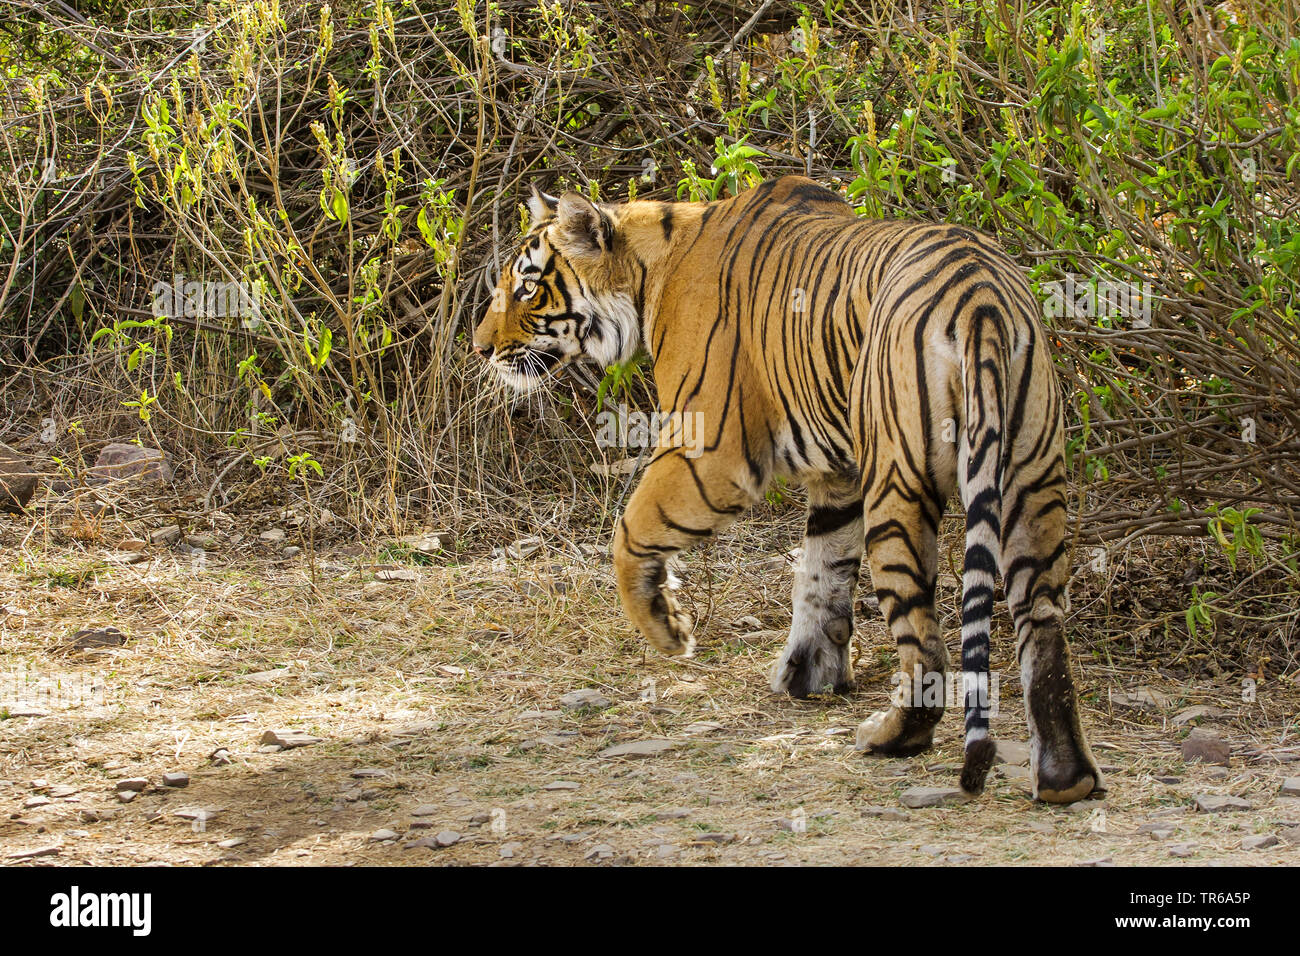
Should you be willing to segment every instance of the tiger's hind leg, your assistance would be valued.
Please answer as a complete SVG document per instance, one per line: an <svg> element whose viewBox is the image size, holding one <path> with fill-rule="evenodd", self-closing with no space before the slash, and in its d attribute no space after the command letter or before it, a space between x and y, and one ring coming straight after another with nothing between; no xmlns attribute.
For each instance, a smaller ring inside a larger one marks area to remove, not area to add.
<svg viewBox="0 0 1300 956"><path fill-rule="evenodd" d="M944 712L946 693L947 650L943 641L935 605L937 565L937 529L941 511L933 499L910 500L892 483L883 500L872 505L867 512L866 550L880 609L897 643L898 667L893 679L896 686L889 709L873 714L857 728L857 748L888 756L907 756L931 748L934 730Z"/></svg>
<svg viewBox="0 0 1300 956"><path fill-rule="evenodd" d="M1082 729L1063 622L1063 601L1069 561L1064 542L1066 508L1063 464L1058 457L1037 480L1019 479L1007 495L1007 514L1019 517L1007 527L1003 545L1004 580L1008 604L1013 616L1017 640L1016 645L1030 738L1030 765L1034 796L1048 803L1070 803L1106 789Z"/></svg>
<svg viewBox="0 0 1300 956"><path fill-rule="evenodd" d="M784 650L771 671L770 685L773 691L801 698L820 693L848 694L854 687L850 650L854 627L853 600L860 570L863 547L863 507L857 480L810 482L808 516L801 565L795 580L792 625Z"/></svg>

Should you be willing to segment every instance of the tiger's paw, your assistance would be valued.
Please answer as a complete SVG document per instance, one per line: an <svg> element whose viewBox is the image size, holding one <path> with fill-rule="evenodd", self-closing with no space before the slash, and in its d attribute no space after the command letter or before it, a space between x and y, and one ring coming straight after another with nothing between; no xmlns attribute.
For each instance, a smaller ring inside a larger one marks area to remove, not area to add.
<svg viewBox="0 0 1300 956"><path fill-rule="evenodd" d="M909 756L932 748L934 729L943 714L943 708L903 708L893 705L888 710L876 712L859 725L856 736L856 749L884 756Z"/></svg>
<svg viewBox="0 0 1300 956"><path fill-rule="evenodd" d="M1031 752L1031 770L1034 796L1039 800L1047 803L1066 804L1105 794L1106 788L1101 773L1091 761L1078 754L1070 754L1064 759L1046 759Z"/></svg>
<svg viewBox="0 0 1300 956"><path fill-rule="evenodd" d="M690 658L693 654L695 645L691 616L681 609L671 594L661 590L651 602L652 623L645 630L647 639L659 651L669 656Z"/></svg>
<svg viewBox="0 0 1300 956"><path fill-rule="evenodd" d="M827 642L789 641L770 673L770 687L773 692L779 694L786 693L795 698L806 698L819 694L841 695L851 693L855 686L847 646L838 646Z"/></svg>

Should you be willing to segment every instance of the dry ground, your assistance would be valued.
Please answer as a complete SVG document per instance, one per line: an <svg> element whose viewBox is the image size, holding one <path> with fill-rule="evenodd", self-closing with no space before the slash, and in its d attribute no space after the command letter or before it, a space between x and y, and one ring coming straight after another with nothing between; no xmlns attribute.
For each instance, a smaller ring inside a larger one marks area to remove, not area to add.
<svg viewBox="0 0 1300 956"><path fill-rule="evenodd" d="M151 530L118 522L82 528L79 540L33 527L30 517L0 520L0 861L51 864L427 865L432 864L1062 864L1106 861L1121 864L1300 864L1300 800L1281 794L1282 779L1300 774L1300 692L1294 673L1260 681L1255 701L1244 700L1239 676L1196 676L1135 654L1137 638L1123 633L1077 638L1086 725L1111 787L1106 799L1058 809L1031 802L1019 767L999 766L984 797L963 805L904 811L898 795L912 786L955 786L962 720L949 713L932 754L905 760L868 759L852 749L852 728L886 699L893 652L868 595L859 600L858 690L850 699L800 703L768 694L764 673L779 651L789 614L790 571L777 543L766 551L734 538L687 562L687 599L702 620L700 656L685 663L646 653L618 610L604 548L549 541L526 558L493 557L485 547L425 558L398 549L327 544L289 559L257 537L274 519L212 520L204 556L157 544L139 564L121 564L120 539ZM1021 741L1025 725L1003 628L994 663L1002 684L996 736ZM1197 722L1221 734L1234 747L1230 767L1184 764L1178 743ZM64 649L74 631L108 624L127 635L124 646L97 653ZM600 756L605 747L648 739L671 740L671 749L639 759ZM263 732L287 727L322 738L307 746L265 753ZM1252 809L1209 815L1193 806L1201 793L1242 796ZM1076 581L1076 614L1103 601L1113 581ZM610 706L565 710L560 696L586 687L601 692ZM116 782L146 776L150 787L129 803L118 801ZM449 847L405 845L447 831L460 835ZM163 772L189 773L187 789L161 788ZM1243 838L1278 835L1275 847L1244 850ZM956 581L946 569L941 592L950 616ZM385 567L412 573L417 580L375 581ZM1154 553L1154 567L1182 557ZM207 811L198 822L177 812Z"/></svg>

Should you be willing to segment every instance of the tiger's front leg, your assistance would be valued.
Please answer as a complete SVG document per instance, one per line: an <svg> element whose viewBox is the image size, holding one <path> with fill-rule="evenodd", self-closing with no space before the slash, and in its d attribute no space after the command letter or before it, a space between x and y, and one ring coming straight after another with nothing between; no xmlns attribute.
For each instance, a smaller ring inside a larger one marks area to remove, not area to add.
<svg viewBox="0 0 1300 956"><path fill-rule="evenodd" d="M854 687L850 650L854 627L853 603L863 555L863 503L855 480L847 482L821 482L809 484L809 508L801 565L795 580L792 625L783 653L771 671L770 685L773 691L801 698L820 693L848 694Z"/></svg>
<svg viewBox="0 0 1300 956"><path fill-rule="evenodd" d="M738 516L753 500L729 474L719 477L717 464L707 455L693 459L677 450L654 459L630 500L615 534L613 560L621 602L630 620L656 649L671 656L690 655L694 646L690 616L680 609L670 591L666 563L672 556L714 535Z"/></svg>

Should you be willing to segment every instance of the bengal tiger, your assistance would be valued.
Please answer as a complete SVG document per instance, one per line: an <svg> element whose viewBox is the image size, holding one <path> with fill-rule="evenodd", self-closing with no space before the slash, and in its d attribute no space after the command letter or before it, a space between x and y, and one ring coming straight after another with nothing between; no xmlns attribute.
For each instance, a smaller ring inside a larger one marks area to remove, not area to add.
<svg viewBox="0 0 1300 956"><path fill-rule="evenodd" d="M654 647L671 656L692 652L692 622L670 593L666 561L726 528L780 477L807 487L807 523L788 639L770 674L771 689L798 697L853 689L854 596L864 550L881 611L897 643L898 671L890 706L860 724L857 748L879 755L912 755L931 747L946 694L916 696L911 689L947 671L947 653L936 608L938 528L949 499L957 491L967 513L960 632L966 737L960 784L969 795L981 792L997 751L989 730L989 646L996 574L1000 571L1013 621L1029 731L1033 795L1047 802L1075 802L1103 789L1102 777L1082 731L1063 624L1068 565L1062 403L1036 300L1023 275L993 239L961 226L860 218L839 195L803 177L787 176L715 202L597 204L574 192L557 199L532 190L529 230L503 274L471 343L508 385L526 392L584 353L605 367L648 349L662 415L697 415L705 430L695 454L662 440L618 523L612 551L618 591L628 617Z"/></svg>

